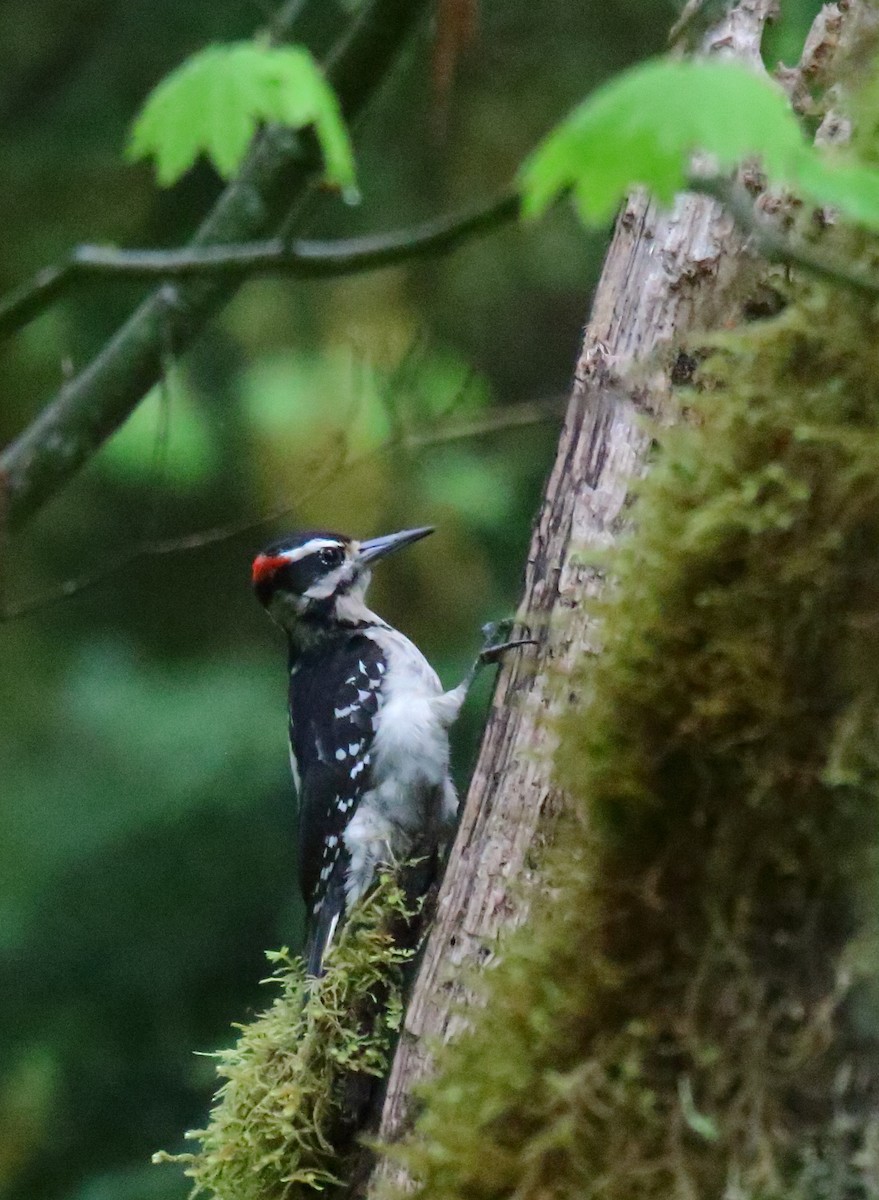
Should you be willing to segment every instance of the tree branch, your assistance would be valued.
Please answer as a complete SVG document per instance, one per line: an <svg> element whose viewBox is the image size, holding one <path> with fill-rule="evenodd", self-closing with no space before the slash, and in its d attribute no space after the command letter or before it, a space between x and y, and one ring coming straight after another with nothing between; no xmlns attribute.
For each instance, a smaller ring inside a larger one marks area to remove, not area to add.
<svg viewBox="0 0 879 1200"><path fill-rule="evenodd" d="M11 529L19 526L55 493L114 432L161 375L163 351L170 344L178 353L192 342L210 317L235 294L241 276L225 272L167 283L150 295L87 367L64 386L31 425L0 456L0 479L5 488L6 516ZM318 167L313 138L273 126L259 135L237 177L228 185L193 240L193 248L249 242L277 229L287 216L291 230L303 220L305 200ZM427 7L426 0L364 0L323 65L349 122L359 115L387 73L401 45ZM50 269L31 302L42 305L66 282Z"/></svg>
<svg viewBox="0 0 879 1200"><path fill-rule="evenodd" d="M332 241L274 239L238 244L192 246L169 250L124 250L87 244L74 249L65 262L41 270L31 281L0 301L0 339L20 329L77 283L93 278L136 280L173 280L212 275L240 276L279 272L298 278L322 278L348 275L396 265L415 257L449 252L465 241L488 232L519 216L520 198L510 191L486 204L462 214L435 219L405 230Z"/></svg>

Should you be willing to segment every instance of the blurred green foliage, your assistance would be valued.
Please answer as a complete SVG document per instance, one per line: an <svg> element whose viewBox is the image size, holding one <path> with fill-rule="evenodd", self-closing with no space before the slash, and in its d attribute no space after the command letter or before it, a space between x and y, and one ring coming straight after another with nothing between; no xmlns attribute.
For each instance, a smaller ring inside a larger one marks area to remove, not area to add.
<svg viewBox="0 0 879 1200"><path fill-rule="evenodd" d="M0 1196L5 1200L178 1200L186 1181L148 1165L150 1153L205 1120L214 1066L191 1052L229 1043L229 1024L258 1006L264 949L299 938L291 791L286 765L283 643L249 594L248 558L275 533L312 522L365 535L430 521L436 537L385 567L374 582L375 607L417 639L450 683L471 659L483 620L510 612L516 601L531 521L557 438L553 421L464 437L465 427L492 429L512 407L565 396L602 245L561 208L534 229L511 228L444 258L334 283L250 282L128 425L4 553L5 598L13 604L91 572L106 573L101 584L0 627L0 815ZM234 0L35 0L0 7L1 290L11 287L79 241L178 246L188 237L223 184L204 161L168 190L156 190L149 167L126 165L122 151L132 118L158 80L206 44L248 38L264 16L259 6ZM497 192L547 130L604 78L662 49L674 8L664 0L617 0L616 4L481 0L477 39L461 54L448 97L432 90L429 31L415 41L355 136L362 203L354 209L325 194L312 207L309 236L340 237L411 224ZM140 285L93 285L79 291L1 348L0 439L14 437L70 372L83 367L143 292ZM463 787L479 733L487 681L456 732L457 773ZM334 5L309 7L296 36L320 55ZM215 527L229 535L159 554L136 554L145 539L172 539Z"/></svg>

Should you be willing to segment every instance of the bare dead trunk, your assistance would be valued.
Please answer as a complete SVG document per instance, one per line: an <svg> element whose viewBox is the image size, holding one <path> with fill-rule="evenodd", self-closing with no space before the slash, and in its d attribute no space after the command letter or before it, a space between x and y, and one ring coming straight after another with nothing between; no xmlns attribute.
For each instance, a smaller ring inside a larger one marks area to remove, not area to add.
<svg viewBox="0 0 879 1200"><path fill-rule="evenodd" d="M489 961L496 938L525 917L536 851L551 834L554 817L565 803L552 781L553 738L551 716L570 699L563 683L580 657L597 651L595 623L585 602L605 588L604 571L587 562L613 545L626 525L632 482L646 471L652 442L646 418L672 421L672 384L689 365L674 349L688 333L738 321L756 269L729 217L712 200L682 195L668 214L636 194L619 217L585 333L565 425L530 549L520 618L541 640L535 652L512 655L501 672L483 745L464 808L461 825L438 900L436 918L413 991L389 1081L380 1132L382 1141L395 1141L409 1128L411 1090L430 1071L429 1043L452 1038L461 1029L473 994L468 969ZM773 0L741 0L705 41L704 51L760 64L760 40ZM405 1177L397 1166L383 1162L373 1178L403 1183Z"/></svg>

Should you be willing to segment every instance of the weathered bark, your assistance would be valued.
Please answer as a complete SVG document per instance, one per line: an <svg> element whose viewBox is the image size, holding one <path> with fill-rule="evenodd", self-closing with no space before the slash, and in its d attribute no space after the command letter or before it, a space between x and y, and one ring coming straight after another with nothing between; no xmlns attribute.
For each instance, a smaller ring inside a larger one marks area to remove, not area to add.
<svg viewBox="0 0 879 1200"><path fill-rule="evenodd" d="M399 1138L409 1128L412 1089L431 1069L430 1043L453 1038L466 1021L466 1007L474 1001L472 968L489 961L496 938L524 919L536 851L552 832L553 818L565 803L552 781L552 715L570 700L565 681L577 659L598 649L595 622L585 602L605 589L605 572L587 561L611 547L627 524L632 484L647 469L651 439L647 420L673 420L671 383L688 364L674 349L694 329L712 329L738 319L756 269L728 215L713 201L690 195L680 197L670 213L661 213L641 195L632 198L619 218L586 330L565 425L530 549L520 618L541 640L534 652L511 655L501 672L483 745L437 904L437 914L411 998L387 1090L379 1137L386 1142ZM703 45L706 53L723 54L759 64L760 39L773 0L741 0ZM373 1179L403 1181L399 1168L384 1162Z"/></svg>

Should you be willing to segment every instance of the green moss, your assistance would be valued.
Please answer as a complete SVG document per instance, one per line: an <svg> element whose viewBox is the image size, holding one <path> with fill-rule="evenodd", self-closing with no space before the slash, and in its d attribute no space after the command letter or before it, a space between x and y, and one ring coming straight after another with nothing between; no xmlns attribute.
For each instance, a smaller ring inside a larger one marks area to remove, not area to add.
<svg viewBox="0 0 879 1200"><path fill-rule="evenodd" d="M879 1092L879 1025L859 974L877 965L864 931L873 902L879 802L879 313L846 296L813 289L775 320L718 340L703 369L687 426L662 432L657 461L639 497L638 526L615 558L616 590L602 606L605 652L584 662L576 685L585 701L564 719L557 769L573 807L547 867L552 900L535 901L531 921L504 946L499 966L485 977L486 1004L467 1034L443 1052L412 1139L391 1151L407 1163L429 1200L572 1197L857 1197L879 1194L879 1121L872 1115Z"/></svg>
<svg viewBox="0 0 879 1200"><path fill-rule="evenodd" d="M182 1164L194 1182L193 1195L207 1192L226 1200L293 1200L344 1180L356 1149L355 1136L370 1102L371 1082L384 1076L402 1012L402 970L412 952L399 947L392 928L412 918L402 889L389 875L351 915L339 940L327 956L325 976L309 987L300 960L284 951L267 955L277 966L268 982L281 990L270 1007L251 1022L237 1027L241 1034L233 1047L216 1054L218 1074L225 1080L217 1092L207 1128L186 1134L201 1146L191 1154L156 1154L154 1161Z"/></svg>

